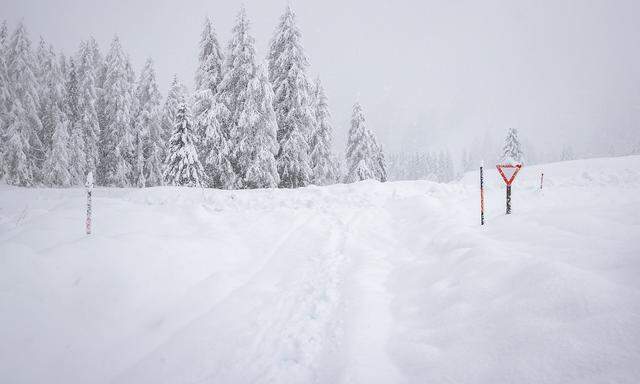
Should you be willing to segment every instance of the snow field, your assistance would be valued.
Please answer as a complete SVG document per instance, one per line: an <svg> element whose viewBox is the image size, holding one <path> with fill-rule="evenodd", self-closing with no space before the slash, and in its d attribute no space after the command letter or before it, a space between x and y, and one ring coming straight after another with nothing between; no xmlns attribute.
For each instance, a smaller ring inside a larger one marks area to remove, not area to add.
<svg viewBox="0 0 640 384"><path fill-rule="evenodd" d="M636 383L640 377L640 283L637 277L640 270L640 157L572 161L522 169L513 186L513 215L504 216L504 189L495 169L487 169L487 226L479 227L478 173L467 174L459 183L445 184L426 182L361 183L290 190L227 191L174 188L94 190L94 235L84 236L84 191L80 189L28 189L0 186L0 363L0 381L15 383L63 382L92 383L475 383L498 382L539 383ZM540 169L545 170L545 189L538 191Z"/></svg>

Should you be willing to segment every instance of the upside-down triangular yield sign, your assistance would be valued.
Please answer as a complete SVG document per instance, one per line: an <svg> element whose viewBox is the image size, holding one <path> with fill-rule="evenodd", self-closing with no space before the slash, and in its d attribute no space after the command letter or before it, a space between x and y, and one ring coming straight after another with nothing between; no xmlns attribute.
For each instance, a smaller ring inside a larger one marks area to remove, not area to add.
<svg viewBox="0 0 640 384"><path fill-rule="evenodd" d="M511 185L522 166L521 164L500 164L496 166L501 176L505 182L507 186Z"/></svg>

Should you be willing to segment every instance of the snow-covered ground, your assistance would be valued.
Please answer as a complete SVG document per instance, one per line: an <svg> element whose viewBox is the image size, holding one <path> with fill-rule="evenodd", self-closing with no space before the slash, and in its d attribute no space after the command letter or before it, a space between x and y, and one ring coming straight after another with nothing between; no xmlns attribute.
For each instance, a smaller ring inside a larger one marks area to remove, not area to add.
<svg viewBox="0 0 640 384"><path fill-rule="evenodd" d="M291 190L226 191L170 188L130 189L97 189L94 193L94 234L84 235L85 196L82 189L28 189L0 186L0 383L474 383L640 383L640 157L575 161L523 168L513 187L513 215L504 216L504 188L494 169L487 172L487 226L479 226L478 173L467 174L461 182L446 185L427 182L362 183ZM545 174L544 190L537 189L541 168Z"/></svg>

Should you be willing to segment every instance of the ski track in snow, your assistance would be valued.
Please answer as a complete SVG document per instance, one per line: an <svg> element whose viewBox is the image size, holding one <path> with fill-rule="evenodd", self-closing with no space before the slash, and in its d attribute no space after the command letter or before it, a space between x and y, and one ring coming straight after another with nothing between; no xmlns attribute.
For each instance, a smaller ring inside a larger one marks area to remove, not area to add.
<svg viewBox="0 0 640 384"><path fill-rule="evenodd" d="M498 177L487 176L487 227L478 226L476 173L468 174L460 183L445 185L426 182L362 183L296 190L227 192L169 188L106 190L94 191L94 235L83 236L84 201L81 189L58 190L0 187L0 335L0 382L133 383L472 383L501 382L536 383L634 383L640 380L640 285L636 276L640 270L640 216L628 213L640 210L640 156L626 159L599 159L545 165L546 191L537 190L539 168L525 166L514 187L514 215L503 216L504 193Z"/></svg>

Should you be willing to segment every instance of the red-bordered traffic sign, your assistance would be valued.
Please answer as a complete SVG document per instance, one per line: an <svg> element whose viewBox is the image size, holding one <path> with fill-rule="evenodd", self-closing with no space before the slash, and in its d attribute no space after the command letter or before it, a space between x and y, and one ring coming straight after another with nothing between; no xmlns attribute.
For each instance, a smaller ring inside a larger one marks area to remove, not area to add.
<svg viewBox="0 0 640 384"><path fill-rule="evenodd" d="M510 186L514 180L517 174L523 166L520 164L500 164L496 166L500 174L507 186Z"/></svg>

